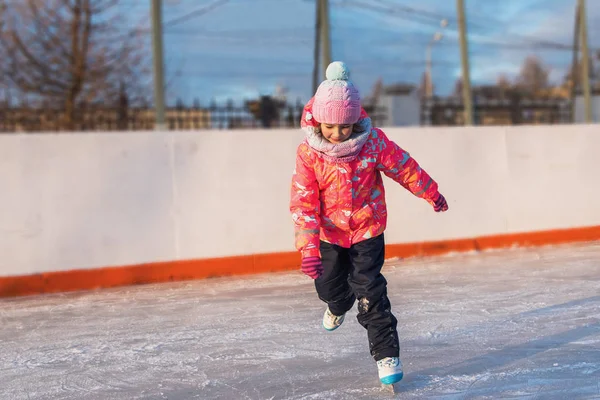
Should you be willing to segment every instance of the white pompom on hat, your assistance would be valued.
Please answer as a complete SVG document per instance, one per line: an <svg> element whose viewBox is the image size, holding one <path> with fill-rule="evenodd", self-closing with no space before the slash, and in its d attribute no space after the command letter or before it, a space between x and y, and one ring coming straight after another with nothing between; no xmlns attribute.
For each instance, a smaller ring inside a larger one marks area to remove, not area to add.
<svg viewBox="0 0 600 400"><path fill-rule="evenodd" d="M340 61L335 61L330 64L326 71L326 80L320 84L315 94L312 109L314 118L318 122L332 124L347 125L356 123L359 119L361 112L360 96L359 92L350 80L350 73L345 63Z"/></svg>

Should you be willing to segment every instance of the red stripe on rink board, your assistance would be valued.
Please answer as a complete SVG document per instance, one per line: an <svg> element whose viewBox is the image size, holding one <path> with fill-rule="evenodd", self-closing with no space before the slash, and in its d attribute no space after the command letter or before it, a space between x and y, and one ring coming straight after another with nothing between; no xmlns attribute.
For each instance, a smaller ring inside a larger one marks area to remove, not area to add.
<svg viewBox="0 0 600 400"><path fill-rule="evenodd" d="M96 289L141 284L202 279L214 277L298 270L300 266L300 257L298 252L275 253L192 260L161 262L127 266L43 273L24 276L0 277L0 297L9 297ZM431 242L400 244L387 244L386 249L386 258L432 256L453 252L476 251L517 246L526 247L581 242L596 241L600 240L600 226L487 236L475 238L446 240Z"/></svg>

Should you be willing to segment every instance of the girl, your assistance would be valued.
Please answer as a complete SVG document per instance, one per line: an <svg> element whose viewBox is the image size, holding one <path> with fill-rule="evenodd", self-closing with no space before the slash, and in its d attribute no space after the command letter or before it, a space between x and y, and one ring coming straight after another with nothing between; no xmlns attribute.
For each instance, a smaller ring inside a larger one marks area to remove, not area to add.
<svg viewBox="0 0 600 400"><path fill-rule="evenodd" d="M384 189L381 172L399 183L416 196L428 201L436 212L446 211L448 207L435 182L406 151L388 139L382 130L371 126L371 120L361 106L359 93L349 78L349 72L344 62L333 62L327 68L325 81L321 83L315 95L304 108L301 123L307 137L297 150L296 168L293 174L290 209L295 226L295 244L302 256L301 270L314 280L318 297L327 304L323 319L323 327L330 332L342 325L346 313L358 299L358 321L367 331L370 352L377 364L379 378L383 384L392 384L401 380L403 376L402 365L399 359L399 343L396 317L392 314L387 292L387 282L381 272L384 261L384 233L387 217Z"/></svg>

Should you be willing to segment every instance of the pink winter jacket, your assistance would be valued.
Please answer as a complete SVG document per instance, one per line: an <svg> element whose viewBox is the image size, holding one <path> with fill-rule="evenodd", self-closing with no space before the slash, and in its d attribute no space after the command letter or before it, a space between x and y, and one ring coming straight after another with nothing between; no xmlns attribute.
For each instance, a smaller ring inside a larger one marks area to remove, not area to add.
<svg viewBox="0 0 600 400"><path fill-rule="evenodd" d="M302 127L307 133L307 139L298 146L296 164L292 180L290 209L295 227L295 244L303 257L320 256L319 246L320 240L346 248L356 243L383 234L387 223L387 213L384 188L381 172L397 182L416 196L431 201L438 195L438 185L418 164L409 154L388 138L382 130L371 127L368 115L363 111L359 122L366 123L370 132L358 155L352 161L342 161L331 158L310 146L309 136L319 124L311 118L312 99L305 108L302 118Z"/></svg>

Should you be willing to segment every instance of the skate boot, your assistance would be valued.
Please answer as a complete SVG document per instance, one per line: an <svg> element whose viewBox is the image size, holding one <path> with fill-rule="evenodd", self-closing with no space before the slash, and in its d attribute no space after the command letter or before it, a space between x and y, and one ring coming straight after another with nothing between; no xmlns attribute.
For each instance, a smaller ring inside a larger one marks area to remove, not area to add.
<svg viewBox="0 0 600 400"><path fill-rule="evenodd" d="M330 311L328 307L324 313L323 320L323 326L326 330L331 331L335 330L336 329L343 323L345 315L337 316L333 315Z"/></svg>
<svg viewBox="0 0 600 400"><path fill-rule="evenodd" d="M402 363L398 357L388 357L381 360L377 361L378 372L381 383L385 385L391 385L398 382L403 378Z"/></svg>

